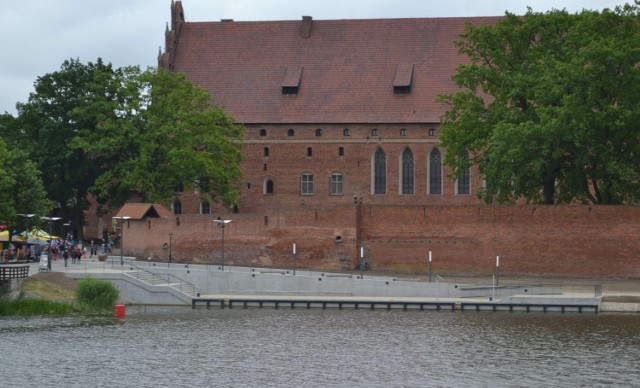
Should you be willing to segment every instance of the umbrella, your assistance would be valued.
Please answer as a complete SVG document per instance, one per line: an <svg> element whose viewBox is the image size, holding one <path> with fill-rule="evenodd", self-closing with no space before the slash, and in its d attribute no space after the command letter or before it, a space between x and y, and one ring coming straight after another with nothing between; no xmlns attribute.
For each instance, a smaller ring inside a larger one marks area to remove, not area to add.
<svg viewBox="0 0 640 388"><path fill-rule="evenodd" d="M43 246L48 246L49 244L49 242L43 239L36 237L35 238L31 238L27 240L27 244Z"/></svg>

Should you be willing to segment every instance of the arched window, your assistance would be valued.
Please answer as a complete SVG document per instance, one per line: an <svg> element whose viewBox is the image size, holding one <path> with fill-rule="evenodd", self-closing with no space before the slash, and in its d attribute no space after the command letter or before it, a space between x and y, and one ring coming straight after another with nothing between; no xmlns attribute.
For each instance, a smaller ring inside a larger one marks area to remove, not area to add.
<svg viewBox="0 0 640 388"><path fill-rule="evenodd" d="M210 203L207 201L202 201L200 205L200 213L203 214L210 214Z"/></svg>
<svg viewBox="0 0 640 388"><path fill-rule="evenodd" d="M314 178L312 174L310 173L303 173L301 177L301 194L304 195L313 195L314 193Z"/></svg>
<svg viewBox="0 0 640 388"><path fill-rule="evenodd" d="M402 154L401 165L401 194L414 194L414 160L412 151L406 147Z"/></svg>
<svg viewBox="0 0 640 388"><path fill-rule="evenodd" d="M379 147L374 154L373 173L373 180L374 194L386 194L386 157L384 151Z"/></svg>
<svg viewBox="0 0 640 388"><path fill-rule="evenodd" d="M470 171L468 167L461 171L457 178L456 185L456 192L461 195L470 194ZM469 158L468 151L464 150L460 157L464 163L468 164Z"/></svg>
<svg viewBox="0 0 640 388"><path fill-rule="evenodd" d="M429 194L433 194L437 195L442 194L442 168L441 155L440 151L436 147L430 152L429 161L429 176L428 180L429 184Z"/></svg>
<svg viewBox="0 0 640 388"><path fill-rule="evenodd" d="M315 135L317 137L321 137L322 135L322 129L318 128L317 130L316 128Z"/></svg>
<svg viewBox="0 0 640 388"><path fill-rule="evenodd" d="M174 214L182 214L182 205L180 200L177 199L173 201L172 206L172 210Z"/></svg>
<svg viewBox="0 0 640 388"><path fill-rule="evenodd" d="M260 136L263 137L267 135L267 133L266 129L260 129Z"/></svg>
<svg viewBox="0 0 640 388"><path fill-rule="evenodd" d="M264 182L263 189L263 194L266 195L273 195L274 191L274 184L271 178L266 178Z"/></svg>
<svg viewBox="0 0 640 388"><path fill-rule="evenodd" d="M293 137L294 135L294 130L292 129L288 129L287 135L290 137Z"/></svg>
<svg viewBox="0 0 640 388"><path fill-rule="evenodd" d="M378 130L377 128L373 128L371 131L371 136L379 136Z"/></svg>
<svg viewBox="0 0 640 388"><path fill-rule="evenodd" d="M401 130L400 128L400 136L407 136L407 130L406 128L402 128Z"/></svg>
<svg viewBox="0 0 640 388"><path fill-rule="evenodd" d="M263 155L264 157L268 157L269 155L269 147L264 147L263 150Z"/></svg>
<svg viewBox="0 0 640 388"><path fill-rule="evenodd" d="M345 128L343 131L343 135L346 136L350 136L350 132L349 128Z"/></svg>
<svg viewBox="0 0 640 388"><path fill-rule="evenodd" d="M311 157L313 154L313 152L312 147L307 147L307 157Z"/></svg>
<svg viewBox="0 0 640 388"><path fill-rule="evenodd" d="M344 147L339 147L338 152L339 156L344 156Z"/></svg>
<svg viewBox="0 0 640 388"><path fill-rule="evenodd" d="M331 180L330 184L331 190L331 195L343 195L343 174L341 173L333 173L331 176Z"/></svg>

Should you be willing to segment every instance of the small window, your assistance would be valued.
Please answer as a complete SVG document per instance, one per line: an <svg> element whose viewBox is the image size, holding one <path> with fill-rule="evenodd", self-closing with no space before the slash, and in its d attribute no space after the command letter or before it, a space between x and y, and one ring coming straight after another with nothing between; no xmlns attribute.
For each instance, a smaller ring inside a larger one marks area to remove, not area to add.
<svg viewBox="0 0 640 388"><path fill-rule="evenodd" d="M313 195L314 193L314 188L313 186L314 182L313 175L310 173L304 173L301 177L301 194L304 195Z"/></svg>
<svg viewBox="0 0 640 388"><path fill-rule="evenodd" d="M267 136L267 132L266 129L260 129L260 136L263 137Z"/></svg>
<svg viewBox="0 0 640 388"><path fill-rule="evenodd" d="M200 205L200 213L203 214L210 214L210 203L207 201L202 201Z"/></svg>
<svg viewBox="0 0 640 388"><path fill-rule="evenodd" d="M312 147L307 147L307 157L311 157L313 153Z"/></svg>
<svg viewBox="0 0 640 388"><path fill-rule="evenodd" d="M433 128L430 128L428 131L428 135L431 136L435 136L435 131L437 131Z"/></svg>
<svg viewBox="0 0 640 388"><path fill-rule="evenodd" d="M330 184L331 190L331 195L343 195L343 175L340 173L333 173L331 176L331 180Z"/></svg>
<svg viewBox="0 0 640 388"><path fill-rule="evenodd" d="M288 129L287 135L290 137L293 137L294 135L294 130L292 129Z"/></svg>
<svg viewBox="0 0 640 388"><path fill-rule="evenodd" d="M400 131L400 136L407 136L407 130L406 128L402 128Z"/></svg>
<svg viewBox="0 0 640 388"><path fill-rule="evenodd" d="M322 135L322 129L318 128L317 130L316 128L315 136L317 137L321 137Z"/></svg>
<svg viewBox="0 0 640 388"><path fill-rule="evenodd" d="M349 128L345 128L343 131L343 135L346 136L350 136L350 132Z"/></svg>
<svg viewBox="0 0 640 388"><path fill-rule="evenodd" d="M264 183L263 192L263 194L268 195L272 195L274 192L274 185L273 181L269 178L267 178Z"/></svg>
<svg viewBox="0 0 640 388"><path fill-rule="evenodd" d="M268 157L269 155L269 147L264 147L263 150L263 156Z"/></svg>
<svg viewBox="0 0 640 388"><path fill-rule="evenodd" d="M379 136L378 131L378 129L377 128L373 128L371 131L371 136Z"/></svg>
<svg viewBox="0 0 640 388"><path fill-rule="evenodd" d="M177 199L173 201L172 206L172 210L173 214L182 214L182 205L180 201L180 200Z"/></svg>
<svg viewBox="0 0 640 388"><path fill-rule="evenodd" d="M338 151L339 156L344 156L344 147L339 147L339 151L338 149L339 153Z"/></svg>

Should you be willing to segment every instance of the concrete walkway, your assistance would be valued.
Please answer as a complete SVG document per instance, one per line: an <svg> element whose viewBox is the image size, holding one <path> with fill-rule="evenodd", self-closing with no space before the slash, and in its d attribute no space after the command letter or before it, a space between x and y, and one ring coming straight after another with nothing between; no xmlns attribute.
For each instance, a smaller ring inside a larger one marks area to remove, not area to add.
<svg viewBox="0 0 640 388"><path fill-rule="evenodd" d="M150 262L138 261L125 257L125 265L120 266L120 256L110 256L106 262L99 262L95 256L91 259L86 259L77 264L71 264L71 260L64 267L64 260L52 261L52 271L67 273L69 277L77 278L85 275L98 277L102 274L123 274L131 269L131 264L155 273L169 274L196 284L201 291L201 297L216 298L260 298L289 300L303 296L308 300L331 297L347 301L351 298L360 300L365 296L371 300L378 298L383 302L401 299L409 301L432 300L460 302L460 297L451 297L444 285L472 285L486 288L492 286L494 279L490 277L444 277L436 289L439 295L433 294L434 284L429 283L428 274L413 275L368 271L364 271L364 279L359 279L360 271L342 272L314 271L297 269L295 277L290 269L280 269L225 266L225 272L221 272L218 266ZM532 288L536 285L544 284L559 287L572 298L580 298L591 293L595 285L602 285L602 311L640 312L640 280L584 278L531 278L500 276L499 286L519 285ZM39 263L31 263L30 274L39 273ZM380 294L372 290L386 287L386 294ZM318 288L319 281L324 281L325 288ZM467 297L464 301L477 300L487 300ZM424 290L431 287L431 294ZM305 290L309 284L314 287ZM281 289L276 285L282 283ZM265 279L262 284L259 279Z"/></svg>

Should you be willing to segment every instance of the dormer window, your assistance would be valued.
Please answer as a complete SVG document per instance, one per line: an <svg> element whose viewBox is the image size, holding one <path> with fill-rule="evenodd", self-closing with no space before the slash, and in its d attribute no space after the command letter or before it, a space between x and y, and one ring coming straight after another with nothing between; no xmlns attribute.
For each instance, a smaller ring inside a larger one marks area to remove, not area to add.
<svg viewBox="0 0 640 388"><path fill-rule="evenodd" d="M286 73L281 85L283 95L296 95L298 94L301 78L303 67L294 66L286 68Z"/></svg>
<svg viewBox="0 0 640 388"><path fill-rule="evenodd" d="M409 94L411 90L413 70L414 68L413 64L409 65L405 64L397 64L393 84L394 94Z"/></svg>

